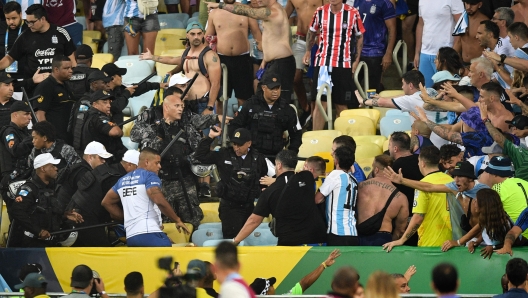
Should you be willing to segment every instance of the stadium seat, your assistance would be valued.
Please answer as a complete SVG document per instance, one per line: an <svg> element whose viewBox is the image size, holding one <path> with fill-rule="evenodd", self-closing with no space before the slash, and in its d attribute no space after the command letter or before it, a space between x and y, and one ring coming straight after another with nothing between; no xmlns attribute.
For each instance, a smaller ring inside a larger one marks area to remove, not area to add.
<svg viewBox="0 0 528 298"><path fill-rule="evenodd" d="M325 171L326 173L330 173L333 169L334 171L334 159L332 156L330 151L326 152L320 152L313 154L316 156L318 156L326 160L328 160L326 163L326 167ZM331 151L331 148L330 149Z"/></svg>
<svg viewBox="0 0 528 298"><path fill-rule="evenodd" d="M361 158L356 158L356 161L362 169L366 177L367 176L368 176L373 169L372 168L372 164L374 160L374 157L365 157Z"/></svg>
<svg viewBox="0 0 528 298"><path fill-rule="evenodd" d="M92 59L92 64L91 66L95 68L101 69L105 64L112 63L114 59L113 60L113 55L109 53L95 53Z"/></svg>
<svg viewBox="0 0 528 298"><path fill-rule="evenodd" d="M192 16L193 17L199 17L199 12L197 11L193 13Z"/></svg>
<svg viewBox="0 0 528 298"><path fill-rule="evenodd" d="M89 45L92 49L94 53L98 53L98 43L100 42L101 38L101 32L99 31L98 31L87 30L83 31L83 44Z"/></svg>
<svg viewBox="0 0 528 298"><path fill-rule="evenodd" d="M381 148L377 145L373 143L357 143L356 152L355 154L356 158L374 157L378 155L382 154L382 152Z"/></svg>
<svg viewBox="0 0 528 298"><path fill-rule="evenodd" d="M304 166L305 161L299 160L297 163L296 168L295 166L295 171L296 173L302 171Z"/></svg>
<svg viewBox="0 0 528 298"><path fill-rule="evenodd" d="M245 241L245 246L276 246L278 241L278 238L274 236L269 228L262 229L258 228L252 232L244 241Z"/></svg>
<svg viewBox="0 0 528 298"><path fill-rule="evenodd" d="M186 25L190 17L189 16L187 13L173 13L171 14L167 14L172 18L181 21L182 23Z"/></svg>
<svg viewBox="0 0 528 298"><path fill-rule="evenodd" d="M221 223L220 222L216 223L216 222L214 223L203 223L198 226L197 230L204 229L210 229L212 228L217 229L221 229L222 227Z"/></svg>
<svg viewBox="0 0 528 298"><path fill-rule="evenodd" d="M388 137L395 131L410 131L412 123L411 122L410 116L405 116L386 116L380 120L380 129L381 135Z"/></svg>
<svg viewBox="0 0 528 298"><path fill-rule="evenodd" d="M385 117L386 113L390 110L393 110L393 108L378 107L374 107L374 109L379 111L380 113L380 119L384 117ZM379 131L379 119L377 125L378 126L376 126Z"/></svg>
<svg viewBox="0 0 528 298"><path fill-rule="evenodd" d="M175 65L164 64L162 63L156 62L155 66L156 68L157 75L163 77L177 66Z"/></svg>
<svg viewBox="0 0 528 298"><path fill-rule="evenodd" d="M339 117L335 120L334 125L335 129L341 131L343 134L351 136L372 135L376 135L376 127L371 119L363 116L342 116L344 117Z"/></svg>
<svg viewBox="0 0 528 298"><path fill-rule="evenodd" d="M200 223L206 223L221 222L220 218L219 217L218 209L216 210L206 210L202 209L204 216Z"/></svg>
<svg viewBox="0 0 528 298"><path fill-rule="evenodd" d="M122 141L124 146L130 150L137 150L139 146L139 144L132 141L131 141L130 137L121 137Z"/></svg>
<svg viewBox="0 0 528 298"><path fill-rule="evenodd" d="M114 63L119 67L127 69L127 73L122 77L123 82L130 84L137 83L154 72L154 63L150 63L146 61L142 61L138 60L135 61L131 60L119 60ZM131 78L135 78L137 80L132 81Z"/></svg>
<svg viewBox="0 0 528 298"><path fill-rule="evenodd" d="M5 247L5 245L10 224L9 218L7 213L7 209L4 201L0 207L0 216L1 214L0 223L0 246Z"/></svg>
<svg viewBox="0 0 528 298"><path fill-rule="evenodd" d="M232 239L219 239L217 240L207 240L203 243L203 247L215 247L222 242L226 241L230 242L234 242L233 241ZM241 241L238 245L239 246L246 246L245 241Z"/></svg>
<svg viewBox="0 0 528 298"><path fill-rule="evenodd" d="M75 18L79 24L81 24L83 28L83 32L85 30L87 30L86 23L86 21L85 16L75 16Z"/></svg>
<svg viewBox="0 0 528 298"><path fill-rule="evenodd" d="M168 49L170 50L166 50L161 53L162 56L170 56L177 57L182 56L182 55L185 50L186 49Z"/></svg>
<svg viewBox="0 0 528 298"><path fill-rule="evenodd" d="M158 10L158 15L167 14L168 12L165 4L164 1L158 1L158 5L157 12Z"/></svg>
<svg viewBox="0 0 528 298"><path fill-rule="evenodd" d="M204 242L208 240L219 240L223 239L222 229L215 229L211 228L211 229L200 229L195 231L192 235L192 243L193 243L197 246L203 246Z"/></svg>
<svg viewBox="0 0 528 298"><path fill-rule="evenodd" d="M141 95L133 97L130 98L127 107L130 107L132 111L132 116L136 116L144 110L150 107L155 94L157 90L151 90Z"/></svg>
<svg viewBox="0 0 528 298"><path fill-rule="evenodd" d="M159 55L164 51L171 49L186 49L182 42L182 38L184 41L186 38L186 33L185 29L163 29L158 32L156 39L155 50L156 51L152 54Z"/></svg>
<svg viewBox="0 0 528 298"><path fill-rule="evenodd" d="M405 95L403 90L386 90L379 93L380 98L381 97L390 98L398 97L404 95Z"/></svg>
<svg viewBox="0 0 528 298"><path fill-rule="evenodd" d="M209 210L218 212L219 206L219 202L211 202L207 203L202 203L200 204L200 208L205 211L205 210Z"/></svg>
<svg viewBox="0 0 528 298"><path fill-rule="evenodd" d="M171 240L174 244L190 243L190 235L182 231L181 233L178 231L174 223L164 223L163 225L164 227L163 231ZM191 233L191 235L193 231L193 227L192 224L186 223L185 224Z"/></svg>
<svg viewBox="0 0 528 298"><path fill-rule="evenodd" d="M126 124L125 124L122 129L123 131L123 137L128 137L130 136L130 132L134 124L134 122L130 122ZM125 122L127 120L131 117L125 116L124 119Z"/></svg>
<svg viewBox="0 0 528 298"><path fill-rule="evenodd" d="M383 146L382 148L383 152L387 151L389 146L389 140L385 140L387 141L384 141Z"/></svg>
<svg viewBox="0 0 528 298"><path fill-rule="evenodd" d="M304 138L299 150L298 157L309 157L314 155L319 152L326 152L331 150L332 145L333 141L333 137L321 135L316 137L308 138Z"/></svg>
<svg viewBox="0 0 528 298"><path fill-rule="evenodd" d="M158 14L160 29L183 29L186 27L184 22L173 17L173 14Z"/></svg>
<svg viewBox="0 0 528 298"><path fill-rule="evenodd" d="M373 121L375 125L379 122L380 118L380 111L375 109L371 109L366 108L362 109L353 109L345 110L341 112L340 117L349 116L356 116L356 115L360 116L364 116L369 118Z"/></svg>
<svg viewBox="0 0 528 298"><path fill-rule="evenodd" d="M357 144L358 143L373 143L377 145L381 148L383 147L383 143L388 139L384 136L376 135L370 135L368 136L355 136L353 137Z"/></svg>
<svg viewBox="0 0 528 298"><path fill-rule="evenodd" d="M391 109L386 112L385 116L400 116L404 115L406 116L410 116L409 112L404 112L398 109Z"/></svg>
<svg viewBox="0 0 528 298"><path fill-rule="evenodd" d="M309 140L310 138L317 137L322 135L323 136L333 137L334 138L342 135L342 132L338 130L318 130L316 131L305 131L307 132L303 133L302 138L305 139L305 138Z"/></svg>

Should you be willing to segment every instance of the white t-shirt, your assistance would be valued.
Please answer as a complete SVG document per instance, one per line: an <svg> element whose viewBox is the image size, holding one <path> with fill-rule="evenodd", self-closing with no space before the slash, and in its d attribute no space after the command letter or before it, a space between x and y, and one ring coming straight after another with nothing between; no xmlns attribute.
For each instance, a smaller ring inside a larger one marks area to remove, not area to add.
<svg viewBox="0 0 528 298"><path fill-rule="evenodd" d="M456 23L454 19L453 15L460 14L464 11L464 6L461 0L419 0L419 17L423 17L424 24L422 38L421 54L436 55L439 49L445 46L452 47L454 40L452 33Z"/></svg>
<svg viewBox="0 0 528 298"><path fill-rule="evenodd" d="M413 112L418 115L418 111L416 109L417 106L423 108L424 103L420 95L420 90L411 95L406 95L398 97L392 99L393 104L399 109L403 111L409 112ZM447 124L448 122L447 112L441 112L429 111L425 110L426 115L429 120L438 124ZM448 141L441 138L433 132L430 138L431 142L437 147L439 148L443 145L448 143ZM414 122L415 118L411 117L411 121Z"/></svg>
<svg viewBox="0 0 528 298"><path fill-rule="evenodd" d="M245 287L239 282L232 280L231 280L224 282L221 286L219 296L219 297L240 298L250 298L252 297Z"/></svg>
<svg viewBox="0 0 528 298"><path fill-rule="evenodd" d="M355 213L353 209L357 200L357 182L353 176L341 170L333 170L325 179L319 190L326 198L326 214L328 225L327 233L331 233L340 236L357 236ZM347 188L350 183L351 185L350 189L351 193L350 200L348 200L348 192ZM348 204L348 208L344 207Z"/></svg>
<svg viewBox="0 0 528 298"><path fill-rule="evenodd" d="M478 178L478 173L480 170L484 170L488 165L490 160L489 155L485 155L483 156L474 156L467 159L474 167L475 171L475 174ZM477 165L478 163L479 167L477 169ZM482 160L480 159L483 158Z"/></svg>
<svg viewBox="0 0 528 298"><path fill-rule="evenodd" d="M150 233L155 233L162 232L160 228L161 224L161 212L155 203L147 196L147 190L152 187L157 187L161 188L161 181L155 173L144 169L138 168L119 179L112 189L119 194L123 206L124 216L124 223L127 239L136 235Z"/></svg>
<svg viewBox="0 0 528 298"><path fill-rule="evenodd" d="M493 51L494 52L500 55L504 54L509 57L515 56L514 55L515 50L511 44L509 36L505 36L507 37L499 37L499 38L498 42Z"/></svg>

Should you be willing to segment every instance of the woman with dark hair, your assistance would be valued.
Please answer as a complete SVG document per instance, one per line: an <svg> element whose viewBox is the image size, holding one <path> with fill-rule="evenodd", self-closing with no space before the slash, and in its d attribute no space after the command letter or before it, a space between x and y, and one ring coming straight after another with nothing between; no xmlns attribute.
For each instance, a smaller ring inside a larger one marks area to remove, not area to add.
<svg viewBox="0 0 528 298"><path fill-rule="evenodd" d="M459 55L453 48L449 47L441 47L438 52L435 60L435 64L438 71L446 70L450 72L453 76L458 75L460 78L466 75L465 72L467 71L463 64L461 59Z"/></svg>

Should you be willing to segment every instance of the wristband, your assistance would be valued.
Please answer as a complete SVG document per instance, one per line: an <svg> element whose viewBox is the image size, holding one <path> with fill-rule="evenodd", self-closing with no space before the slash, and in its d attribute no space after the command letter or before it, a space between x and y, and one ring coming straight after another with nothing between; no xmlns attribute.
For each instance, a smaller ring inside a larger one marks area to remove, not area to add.
<svg viewBox="0 0 528 298"><path fill-rule="evenodd" d="M460 240L457 240L457 244L460 246L461 245Z"/></svg>
<svg viewBox="0 0 528 298"><path fill-rule="evenodd" d="M324 268L325 270L327 268L327 264L326 266L325 262L322 262L321 264Z"/></svg>
<svg viewBox="0 0 528 298"><path fill-rule="evenodd" d="M104 290L100 292L99 295L101 296L106 294L106 292Z"/></svg>

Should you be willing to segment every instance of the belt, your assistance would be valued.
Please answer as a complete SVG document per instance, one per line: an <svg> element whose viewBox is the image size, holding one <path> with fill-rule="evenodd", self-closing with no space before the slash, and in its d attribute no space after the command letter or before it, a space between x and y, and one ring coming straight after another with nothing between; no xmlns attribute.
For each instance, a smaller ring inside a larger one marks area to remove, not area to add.
<svg viewBox="0 0 528 298"><path fill-rule="evenodd" d="M34 238L34 234L28 231L24 231L24 235L28 236L26 237Z"/></svg>
<svg viewBox="0 0 528 298"><path fill-rule="evenodd" d="M205 97L197 98L197 102L202 103L207 103L209 100L209 96L203 96Z"/></svg>
<svg viewBox="0 0 528 298"><path fill-rule="evenodd" d="M301 40L306 41L306 36L304 35L300 35L296 34L294 35L297 39Z"/></svg>

